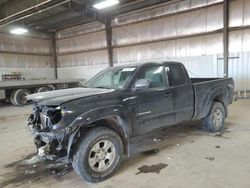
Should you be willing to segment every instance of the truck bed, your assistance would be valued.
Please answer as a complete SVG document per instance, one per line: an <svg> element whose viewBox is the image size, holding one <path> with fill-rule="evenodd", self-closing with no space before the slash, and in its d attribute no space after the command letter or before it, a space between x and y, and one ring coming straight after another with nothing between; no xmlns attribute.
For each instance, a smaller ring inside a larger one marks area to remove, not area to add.
<svg viewBox="0 0 250 188"><path fill-rule="evenodd" d="M194 92L195 108L193 119L200 119L205 117L211 108L211 104L214 99L214 97L216 97L217 93L221 95L222 93L225 97L225 103L230 104L232 103L233 99L233 93L234 83L232 78L191 78L191 83L192 81Z"/></svg>
<svg viewBox="0 0 250 188"><path fill-rule="evenodd" d="M222 79L223 78L191 78L191 82L194 84L199 83L211 81Z"/></svg>

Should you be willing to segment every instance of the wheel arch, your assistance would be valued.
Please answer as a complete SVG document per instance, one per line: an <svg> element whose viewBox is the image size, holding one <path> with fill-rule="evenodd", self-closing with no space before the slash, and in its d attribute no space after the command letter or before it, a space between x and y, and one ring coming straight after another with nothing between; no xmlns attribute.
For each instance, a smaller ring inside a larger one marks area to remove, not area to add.
<svg viewBox="0 0 250 188"><path fill-rule="evenodd" d="M209 96L205 106L206 106L204 116L205 118L209 113L210 112L214 102L219 102L223 104L221 105L223 105L225 109L226 116L227 118L228 112L227 108L229 95L227 88L223 87L224 88L219 88L215 90L212 92L211 92L210 96Z"/></svg>
<svg viewBox="0 0 250 188"><path fill-rule="evenodd" d="M123 152L124 154L128 154L129 150L129 137L131 136L132 130L132 124L127 112L125 112L124 108L115 106L115 109L113 105L113 107L106 108L101 110L100 109L92 110L91 112L83 114L77 118L78 120L78 124L76 120L75 123L77 127L74 132L70 135L68 143L67 150L68 159L71 160L74 153L77 147L78 142L83 135L87 134L88 130L92 129L96 127L101 127L99 126L107 127L112 130L116 132L120 137L122 141L123 147ZM79 119L83 121L79 122ZM112 110L113 113L111 113L111 108Z"/></svg>

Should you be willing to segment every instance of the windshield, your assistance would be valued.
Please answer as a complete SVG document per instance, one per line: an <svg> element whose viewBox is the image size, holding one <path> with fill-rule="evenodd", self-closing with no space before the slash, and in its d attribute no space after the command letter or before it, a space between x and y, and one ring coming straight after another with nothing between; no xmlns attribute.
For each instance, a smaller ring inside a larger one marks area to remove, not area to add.
<svg viewBox="0 0 250 188"><path fill-rule="evenodd" d="M127 82L132 76L132 75L136 69L136 67L122 67L124 68L113 69L109 69L98 74L85 84L85 87L94 88L100 88L119 89L124 89L125 86Z"/></svg>

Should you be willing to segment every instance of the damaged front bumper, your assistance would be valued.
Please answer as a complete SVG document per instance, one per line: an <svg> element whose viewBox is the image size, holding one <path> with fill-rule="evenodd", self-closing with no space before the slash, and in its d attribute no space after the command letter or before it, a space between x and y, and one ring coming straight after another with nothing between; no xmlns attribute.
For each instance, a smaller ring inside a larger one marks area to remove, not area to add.
<svg viewBox="0 0 250 188"><path fill-rule="evenodd" d="M65 149L65 145L67 145L67 137L64 132L55 133L51 132L38 132L40 133L35 133L35 135L34 142L37 148L38 155L43 157L47 159L54 160L54 159L63 157L67 155L67 150Z"/></svg>
<svg viewBox="0 0 250 188"><path fill-rule="evenodd" d="M42 106L35 103L33 108L33 112L30 116L28 120L28 127L34 136L34 142L36 146L38 154L43 157L51 160L63 158L68 156L68 143L72 143L72 139L70 142L69 139L73 133L73 136L77 128L72 128L69 126L72 118L72 111L68 111L66 107L61 108L57 106L51 107L53 106Z"/></svg>
<svg viewBox="0 0 250 188"><path fill-rule="evenodd" d="M37 148L38 154L48 159L52 159L63 156L65 154L64 150L66 141L67 138L65 129L63 127L62 116L61 109L57 107L50 107L44 106L42 107L35 103L33 108L33 112L30 116L28 120L28 126L31 132L35 135L34 140L34 142ZM54 129L59 127L63 128L59 130Z"/></svg>

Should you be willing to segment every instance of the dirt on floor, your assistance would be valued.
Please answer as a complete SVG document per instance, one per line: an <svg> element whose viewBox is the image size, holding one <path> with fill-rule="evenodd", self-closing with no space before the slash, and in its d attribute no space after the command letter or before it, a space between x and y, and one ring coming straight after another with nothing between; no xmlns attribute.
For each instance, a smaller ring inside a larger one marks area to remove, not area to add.
<svg viewBox="0 0 250 188"><path fill-rule="evenodd" d="M88 183L77 176L69 165L59 162L46 161L36 155L36 150L33 143L33 137L29 132L26 126L28 116L32 108L31 106L19 107L15 107L4 104L0 104L0 166L0 188L17 187L34 187L38 188L43 187L51 187L55 188L70 187L89 187L118 188L157 187L168 187L177 188L186 187L199 188L224 187L226 188L231 187L250 188L250 182L250 100L240 100L233 103L229 109L229 116L226 122L226 127L224 131L219 133L207 133L202 131L200 127L200 122L191 122L173 127L164 129L162 134L154 140L157 149L132 156L131 158L125 159L117 173L109 179L103 182L95 184Z"/></svg>

